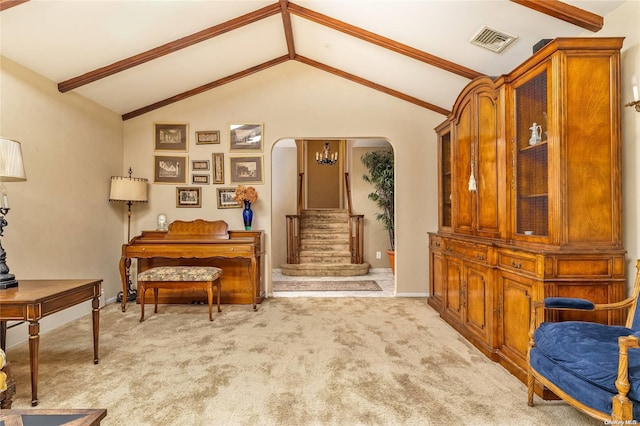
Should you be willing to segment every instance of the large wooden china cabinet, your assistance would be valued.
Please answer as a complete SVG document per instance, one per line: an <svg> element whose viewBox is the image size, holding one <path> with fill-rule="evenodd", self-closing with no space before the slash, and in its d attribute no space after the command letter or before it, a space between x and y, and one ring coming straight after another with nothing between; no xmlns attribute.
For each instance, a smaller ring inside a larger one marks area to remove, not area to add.
<svg viewBox="0 0 640 426"><path fill-rule="evenodd" d="M566 296L587 298L597 303L623 300L625 287L621 213L621 162L619 53L623 38L560 38L552 41L510 73L497 78L482 77L472 81L459 95L447 120L437 127L439 167L439 230L430 234L430 305L440 312L443 318L484 353L524 381L531 315L530 303L551 296ZM620 313L611 312L596 315L563 313L545 319L555 321L581 318L610 323L620 323Z"/></svg>

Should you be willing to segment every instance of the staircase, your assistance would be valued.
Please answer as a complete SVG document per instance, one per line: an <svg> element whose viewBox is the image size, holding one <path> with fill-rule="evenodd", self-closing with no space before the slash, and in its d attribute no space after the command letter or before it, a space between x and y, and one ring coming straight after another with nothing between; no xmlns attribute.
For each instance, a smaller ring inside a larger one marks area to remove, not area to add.
<svg viewBox="0 0 640 426"><path fill-rule="evenodd" d="M309 209L301 211L300 220L300 264L281 264L281 271L283 275L294 276L356 276L367 275L369 268L369 263L352 264L349 243L349 214L347 210L341 209Z"/></svg>

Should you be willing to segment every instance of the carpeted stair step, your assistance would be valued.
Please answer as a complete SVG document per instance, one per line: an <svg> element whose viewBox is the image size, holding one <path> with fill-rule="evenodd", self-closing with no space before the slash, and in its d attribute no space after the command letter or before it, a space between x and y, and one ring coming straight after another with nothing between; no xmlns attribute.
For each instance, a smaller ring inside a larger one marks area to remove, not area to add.
<svg viewBox="0 0 640 426"><path fill-rule="evenodd" d="M308 251L318 251L322 252L339 251L349 251L349 246L348 242L341 241L337 240L336 241L326 240L319 241L317 240L301 240L300 248L301 252Z"/></svg>
<svg viewBox="0 0 640 426"><path fill-rule="evenodd" d="M322 232L302 229L300 232L300 236L301 240L314 240L321 241L328 240L332 241L339 240L348 241L349 236L348 232Z"/></svg>
<svg viewBox="0 0 640 426"><path fill-rule="evenodd" d="M360 276L368 274L370 265L368 263L358 264L345 263L341 264L311 264L302 263L298 264L281 264L281 271L283 275L292 276Z"/></svg>
<svg viewBox="0 0 640 426"><path fill-rule="evenodd" d="M346 263L350 263L351 259L350 253L348 252L341 254L330 253L314 252L301 252L299 257L301 263L312 263L327 264Z"/></svg>
<svg viewBox="0 0 640 426"><path fill-rule="evenodd" d="M301 222L301 229L309 231L315 230L324 232L329 231L337 231L348 232L348 223L341 223L321 222L317 222L307 223Z"/></svg>
<svg viewBox="0 0 640 426"><path fill-rule="evenodd" d="M301 212L300 223L300 251L299 256L300 264L293 265L289 264L282 265L282 275L305 276L350 276L367 275L370 266L366 263L355 265L351 264L351 255L349 243L349 214L347 210L341 209L311 209Z"/></svg>

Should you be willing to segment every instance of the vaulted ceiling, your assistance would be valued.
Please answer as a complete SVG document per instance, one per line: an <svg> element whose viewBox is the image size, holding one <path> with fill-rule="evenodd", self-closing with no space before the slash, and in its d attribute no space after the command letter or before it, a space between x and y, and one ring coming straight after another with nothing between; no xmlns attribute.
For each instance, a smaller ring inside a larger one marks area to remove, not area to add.
<svg viewBox="0 0 640 426"><path fill-rule="evenodd" d="M478 75L500 75L510 71L532 54L532 46L542 39L596 34L603 25L603 17L624 2L611 0L593 1L522 0L462 1L440 0L309 0L159 1L91 0L69 1L47 0L0 0L0 54L56 82L61 93L73 91L120 114L126 120L291 60L325 71L445 115L463 86ZM517 37L500 53L469 43L485 26L503 33L485 39L495 46L501 44L505 35Z"/></svg>

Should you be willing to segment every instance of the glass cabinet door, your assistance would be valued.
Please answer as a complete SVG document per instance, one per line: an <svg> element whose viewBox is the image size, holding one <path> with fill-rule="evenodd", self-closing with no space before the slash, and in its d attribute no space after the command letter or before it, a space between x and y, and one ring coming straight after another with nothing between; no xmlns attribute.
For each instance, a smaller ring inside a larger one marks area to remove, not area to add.
<svg viewBox="0 0 640 426"><path fill-rule="evenodd" d="M548 100L547 67L540 72L523 83L516 86L514 90L515 112L514 152L515 206L515 225L514 230L516 235L544 237L549 236L549 203L548 162L549 110Z"/></svg>
<svg viewBox="0 0 640 426"><path fill-rule="evenodd" d="M440 134L440 168L441 172L440 181L440 197L441 202L440 211L440 227L450 228L452 225L452 205L451 200L452 196L451 192L452 188L451 141L451 132L449 131Z"/></svg>

